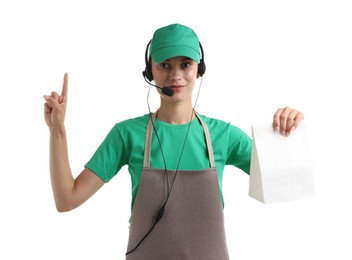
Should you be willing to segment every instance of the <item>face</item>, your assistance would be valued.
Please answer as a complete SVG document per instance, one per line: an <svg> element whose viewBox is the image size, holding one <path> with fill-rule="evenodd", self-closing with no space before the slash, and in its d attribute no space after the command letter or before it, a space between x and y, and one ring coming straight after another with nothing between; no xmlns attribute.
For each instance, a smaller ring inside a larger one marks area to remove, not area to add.
<svg viewBox="0 0 352 260"><path fill-rule="evenodd" d="M190 100L192 96L192 92L197 78L198 68L198 63L193 60L186 57L174 57L157 64L152 60L152 70L153 78L157 86L163 87L167 86L173 89L174 93L172 97L166 97L162 94L161 96L166 99L166 98L171 100L176 101Z"/></svg>

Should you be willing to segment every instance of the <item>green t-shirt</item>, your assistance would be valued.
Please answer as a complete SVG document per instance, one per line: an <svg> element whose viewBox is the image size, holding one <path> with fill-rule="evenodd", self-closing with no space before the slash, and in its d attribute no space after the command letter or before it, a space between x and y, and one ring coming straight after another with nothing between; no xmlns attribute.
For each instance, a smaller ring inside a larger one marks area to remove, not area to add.
<svg viewBox="0 0 352 260"><path fill-rule="evenodd" d="M91 170L105 182L109 182L119 171L123 166L127 165L131 177L132 185L132 209L140 181L143 166L145 139L147 126L150 118L149 113L143 116L126 120L116 124L110 131L105 139L85 166ZM250 162L252 145L252 139L240 129L226 122L200 115L208 127L212 143L220 190L222 201L222 178L225 165L232 165L241 169L249 175ZM154 168L165 169L163 154L164 154L167 170L176 170L179 160L189 124L174 125L166 123L160 120L156 119L154 125L160 140L160 145L154 131L152 137L150 167ZM178 170L200 170L210 167L204 133L201 123L196 117L191 124Z"/></svg>

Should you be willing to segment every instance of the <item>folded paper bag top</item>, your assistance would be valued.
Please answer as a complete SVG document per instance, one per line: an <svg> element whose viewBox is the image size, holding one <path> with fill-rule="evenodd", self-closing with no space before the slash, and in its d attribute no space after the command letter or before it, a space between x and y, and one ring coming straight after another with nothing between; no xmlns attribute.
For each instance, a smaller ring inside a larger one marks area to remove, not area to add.
<svg viewBox="0 0 352 260"><path fill-rule="evenodd" d="M287 137L283 136L272 128L272 124L260 124L252 126L253 145L251 159L249 187L249 196L266 204L271 203L284 202L312 197L315 193L313 173L313 165L310 152L306 130L305 122L301 122L300 126Z"/></svg>

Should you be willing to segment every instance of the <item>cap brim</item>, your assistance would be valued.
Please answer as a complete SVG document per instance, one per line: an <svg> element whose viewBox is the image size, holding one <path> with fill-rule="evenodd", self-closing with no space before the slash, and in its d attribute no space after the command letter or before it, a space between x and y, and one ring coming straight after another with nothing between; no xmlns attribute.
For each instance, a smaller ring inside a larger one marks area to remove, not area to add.
<svg viewBox="0 0 352 260"><path fill-rule="evenodd" d="M198 52L194 49L190 47L184 46L169 46L171 47L167 47L160 49L150 54L154 62L159 63L171 58L179 56L182 56L187 57L197 62L198 64L200 61L200 53Z"/></svg>

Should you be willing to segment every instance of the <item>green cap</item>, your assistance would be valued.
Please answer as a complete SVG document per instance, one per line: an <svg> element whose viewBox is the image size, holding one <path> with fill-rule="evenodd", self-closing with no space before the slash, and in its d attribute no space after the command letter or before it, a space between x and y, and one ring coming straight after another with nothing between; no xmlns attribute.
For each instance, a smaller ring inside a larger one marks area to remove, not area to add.
<svg viewBox="0 0 352 260"><path fill-rule="evenodd" d="M195 32L190 28L180 24L172 24L167 26L157 29L154 33L151 43L150 50L150 54L155 63L159 63L164 61L170 58L178 56L184 56L189 58L199 63L200 61L200 52L199 41L197 36Z"/></svg>

